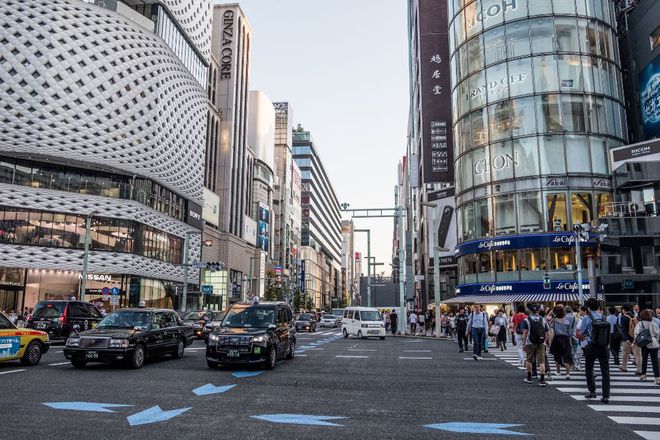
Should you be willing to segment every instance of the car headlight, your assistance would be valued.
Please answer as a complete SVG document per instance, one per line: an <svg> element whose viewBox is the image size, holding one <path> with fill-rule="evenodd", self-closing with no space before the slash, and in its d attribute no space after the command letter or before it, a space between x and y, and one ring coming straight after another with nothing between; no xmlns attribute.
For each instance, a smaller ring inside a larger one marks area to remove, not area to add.
<svg viewBox="0 0 660 440"><path fill-rule="evenodd" d="M111 339L109 345L110 348L126 348L130 345L128 339Z"/></svg>
<svg viewBox="0 0 660 440"><path fill-rule="evenodd" d="M265 336L255 336L257 337L253 337L252 340L253 343L263 343L267 342L267 337Z"/></svg>
<svg viewBox="0 0 660 440"><path fill-rule="evenodd" d="M209 340L212 341L219 341L220 338L219 335L213 333L209 335Z"/></svg>
<svg viewBox="0 0 660 440"><path fill-rule="evenodd" d="M381 323L380 326L381 328L385 327L384 323Z"/></svg>
<svg viewBox="0 0 660 440"><path fill-rule="evenodd" d="M69 347L79 347L80 343L80 338L76 337L70 337L67 339L66 346Z"/></svg>

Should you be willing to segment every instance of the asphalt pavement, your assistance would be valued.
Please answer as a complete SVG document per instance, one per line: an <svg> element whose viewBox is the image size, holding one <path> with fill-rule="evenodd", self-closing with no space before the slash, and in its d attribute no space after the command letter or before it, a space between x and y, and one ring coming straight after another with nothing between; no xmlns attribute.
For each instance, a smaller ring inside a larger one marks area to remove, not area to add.
<svg viewBox="0 0 660 440"><path fill-rule="evenodd" d="M524 383L522 372L488 354L483 361L474 361L451 341L405 338L359 340L342 338L338 329L321 329L315 334L298 334L298 353L293 361L280 361L272 372L256 368L234 368L211 370L206 366L203 341L196 341L179 361L166 357L148 362L140 371L94 363L82 370L73 368L64 358L61 347L54 346L37 367L26 368L17 363L0 363L0 430L13 440L82 438L88 440L114 438L149 439L153 438L184 439L214 438L229 439L303 439L321 438L392 439L475 439L515 437L512 431L544 439L638 438L630 426L621 425L553 387L542 388ZM499 426L505 434L493 434ZM486 433L454 432L481 430Z"/></svg>

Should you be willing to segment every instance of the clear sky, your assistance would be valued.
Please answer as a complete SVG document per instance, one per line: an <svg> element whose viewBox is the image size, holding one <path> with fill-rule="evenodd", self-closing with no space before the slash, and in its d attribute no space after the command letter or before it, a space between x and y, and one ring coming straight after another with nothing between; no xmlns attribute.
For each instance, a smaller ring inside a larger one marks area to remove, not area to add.
<svg viewBox="0 0 660 440"><path fill-rule="evenodd" d="M408 109L408 78L406 0L241 0L240 4L253 29L251 79L250 88L263 91L274 101L288 101L293 109L293 120L312 132L317 147L341 203L349 203L352 208L393 207L397 164L405 153ZM355 219L356 227L372 229L372 253L383 266L376 268L376 272L390 272L393 219L376 220ZM367 254L366 234L357 234L357 250ZM218 4L235 2L215 0Z"/></svg>

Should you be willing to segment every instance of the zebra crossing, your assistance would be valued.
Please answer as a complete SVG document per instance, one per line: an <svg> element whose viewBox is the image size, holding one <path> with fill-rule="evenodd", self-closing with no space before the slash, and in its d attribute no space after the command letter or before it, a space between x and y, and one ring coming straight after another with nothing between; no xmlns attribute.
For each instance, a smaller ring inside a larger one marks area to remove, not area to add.
<svg viewBox="0 0 660 440"><path fill-rule="evenodd" d="M628 368L628 372L622 372L615 366L610 357L610 371L611 381L610 404L602 404L599 399L585 399L584 395L588 392L584 371L572 371L569 380L563 375L554 374L547 382L548 385L578 401L589 402L588 407L603 414L616 423L625 425L642 438L649 440L660 440L660 387L653 382L653 372L649 361L646 381L641 382L635 372L635 366L631 363ZM526 370L519 363L517 347L508 347L506 351L495 351L491 350L490 354L520 370ZM600 398L601 386L600 368L597 361L595 367L597 391ZM555 371L555 365L550 358L551 371Z"/></svg>

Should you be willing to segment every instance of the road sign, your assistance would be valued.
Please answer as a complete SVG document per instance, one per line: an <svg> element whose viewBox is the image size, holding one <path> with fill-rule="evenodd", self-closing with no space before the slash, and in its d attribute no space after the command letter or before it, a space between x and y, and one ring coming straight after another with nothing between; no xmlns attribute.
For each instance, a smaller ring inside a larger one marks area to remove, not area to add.
<svg viewBox="0 0 660 440"><path fill-rule="evenodd" d="M111 292L109 287L104 287L101 289L101 293L104 295L109 295L110 293Z"/></svg>
<svg viewBox="0 0 660 440"><path fill-rule="evenodd" d="M202 293L203 293L206 295L211 295L213 292L213 286L211 285L202 285L201 288Z"/></svg>
<svg viewBox="0 0 660 440"><path fill-rule="evenodd" d="M103 302L108 301L109 297L110 296L106 293L102 293L102 297L101 298Z"/></svg>
<svg viewBox="0 0 660 440"><path fill-rule="evenodd" d="M118 295L111 295L110 298L110 305L117 306L120 304L120 296Z"/></svg>
<svg viewBox="0 0 660 440"><path fill-rule="evenodd" d="M193 262L191 266L194 268L201 269L205 268L206 266L206 262L200 261L196 261L198 262Z"/></svg>
<svg viewBox="0 0 660 440"><path fill-rule="evenodd" d="M111 295L120 295L120 289L117 287L113 287L111 290Z"/></svg>
<svg viewBox="0 0 660 440"><path fill-rule="evenodd" d="M634 281L631 279L624 279L623 282L623 289L634 289Z"/></svg>

